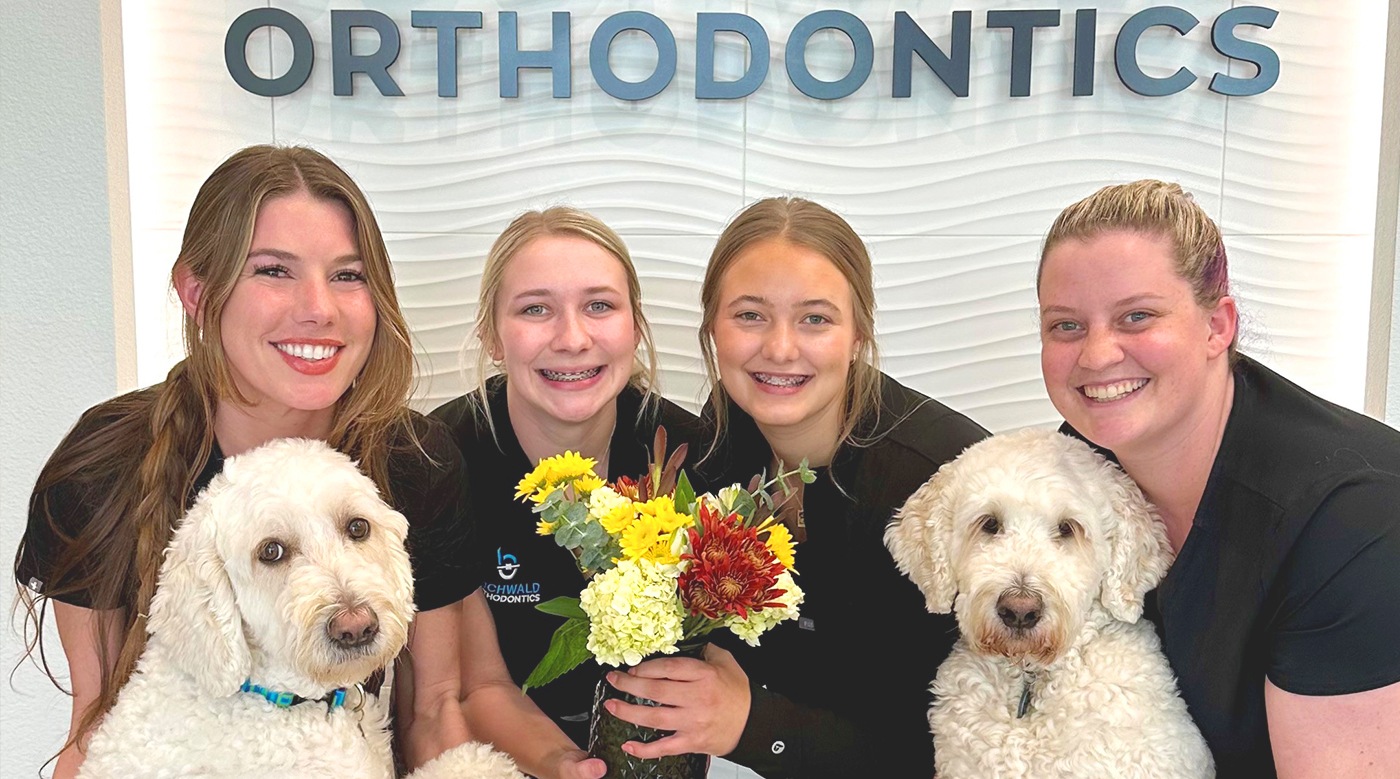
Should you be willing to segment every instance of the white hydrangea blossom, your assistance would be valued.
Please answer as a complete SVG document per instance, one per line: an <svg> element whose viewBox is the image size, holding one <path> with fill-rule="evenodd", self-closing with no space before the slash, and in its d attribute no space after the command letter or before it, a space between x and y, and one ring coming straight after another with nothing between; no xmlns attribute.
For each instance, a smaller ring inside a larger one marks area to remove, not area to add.
<svg viewBox="0 0 1400 779"><path fill-rule="evenodd" d="M751 612L747 621L735 615L729 618L726 625L733 633L751 646L759 646L759 636L783 621L798 618L798 607L805 597L789 572L785 571L777 577L775 588L785 590L776 600L782 604L782 608L768 608Z"/></svg>
<svg viewBox="0 0 1400 779"><path fill-rule="evenodd" d="M631 506L632 500L618 493L610 487L604 486L591 492L588 498L589 513L595 519L601 520L609 516L619 507Z"/></svg>
<svg viewBox="0 0 1400 779"><path fill-rule="evenodd" d="M580 605L589 617L590 627L587 647L599 663L617 666L639 664L646 656L657 653L671 654L677 651L676 645L683 636L683 611L677 592L675 578L650 561L623 559L613 569L594 576L581 594Z"/></svg>

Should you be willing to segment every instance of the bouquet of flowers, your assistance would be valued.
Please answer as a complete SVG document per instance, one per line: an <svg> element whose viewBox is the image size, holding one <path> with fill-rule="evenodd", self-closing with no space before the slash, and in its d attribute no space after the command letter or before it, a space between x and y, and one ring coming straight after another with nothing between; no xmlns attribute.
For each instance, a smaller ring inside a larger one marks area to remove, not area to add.
<svg viewBox="0 0 1400 779"><path fill-rule="evenodd" d="M768 490L776 484L786 491L786 478L796 476L809 484L815 476L805 463L768 481L757 476L747 489L736 485L697 496L680 465L686 453L684 444L664 463L665 431L658 428L649 472L635 480L625 476L608 484L593 471L595 461L570 452L545 459L517 484L516 498L532 502L539 518L537 530L572 552L588 581L579 598L555 598L536 607L567 619L554 635L547 653L525 683L525 689L547 683L592 657L604 665L634 665L653 654L672 654L715 629L725 628L755 646L761 634L783 621L796 618L803 593L794 581L794 543L789 529L774 517L775 503Z"/></svg>

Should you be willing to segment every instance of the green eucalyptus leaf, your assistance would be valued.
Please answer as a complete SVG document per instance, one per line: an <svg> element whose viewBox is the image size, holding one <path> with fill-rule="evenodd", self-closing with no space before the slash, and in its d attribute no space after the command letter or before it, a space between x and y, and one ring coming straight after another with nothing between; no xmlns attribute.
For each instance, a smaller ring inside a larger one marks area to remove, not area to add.
<svg viewBox="0 0 1400 779"><path fill-rule="evenodd" d="M746 491L738 493L734 501L734 511L740 515L746 521L751 520L757 510L757 505L752 495Z"/></svg>
<svg viewBox="0 0 1400 779"><path fill-rule="evenodd" d="M561 546L568 548L573 548L579 546L583 537L582 531L577 525L565 523L558 528L555 533L556 542Z"/></svg>

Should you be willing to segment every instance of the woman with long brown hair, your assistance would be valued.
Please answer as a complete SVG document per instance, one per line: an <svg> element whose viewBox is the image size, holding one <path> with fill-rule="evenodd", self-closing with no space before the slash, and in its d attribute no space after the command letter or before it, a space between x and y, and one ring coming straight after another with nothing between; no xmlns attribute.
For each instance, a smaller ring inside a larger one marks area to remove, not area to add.
<svg viewBox="0 0 1400 779"><path fill-rule="evenodd" d="M720 755L769 777L928 776L933 773L932 744L927 725L927 681L950 650L957 631L952 616L927 614L921 594L896 568L882 539L894 511L944 463L987 434L977 423L883 374L878 367L872 261L864 244L846 221L826 207L800 197L762 199L746 208L725 229L711 254L702 288L701 346L713 393L707 414L714 425L714 449L702 465L720 473L711 483L726 484L806 460L817 474L814 483L796 486L797 582L804 592L800 619L784 622L763 635L758 647L735 641L706 648L704 659L662 658L608 676L616 688L663 704L650 708L609 700L615 716L675 733L649 744L629 742L623 749L643 758L688 751Z"/></svg>
<svg viewBox="0 0 1400 779"><path fill-rule="evenodd" d="M69 739L59 756L55 777L73 776L81 762L83 743L130 675L145 643L145 619L162 556L175 525L199 490L221 469L224 459L280 437L320 438L352 456L411 525L408 540L419 612L408 645L415 673L404 675L403 750L410 764L419 764L466 738L458 654L461 604L482 580L463 553L469 531L461 522L464 482L461 457L443 427L406 407L414 372L409 332L397 301L389 258L378 225L360 188L329 159L310 149L257 146L238 151L211 173L194 200L171 281L185 309L186 357L157 385L102 403L85 413L44 466L32 496L28 529L15 559L34 650L50 604L71 673L73 701Z"/></svg>

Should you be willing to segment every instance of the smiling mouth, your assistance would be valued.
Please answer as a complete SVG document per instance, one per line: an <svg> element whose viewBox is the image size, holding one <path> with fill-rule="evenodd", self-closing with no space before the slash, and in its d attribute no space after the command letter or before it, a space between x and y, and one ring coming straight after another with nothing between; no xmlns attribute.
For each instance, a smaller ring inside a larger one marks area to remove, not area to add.
<svg viewBox="0 0 1400 779"><path fill-rule="evenodd" d="M1108 384L1090 385L1085 385L1080 388L1081 393L1093 401L1100 403L1112 402L1128 396L1143 388L1149 383L1149 379L1136 379L1120 381Z"/></svg>
<svg viewBox="0 0 1400 779"><path fill-rule="evenodd" d="M537 372L547 380L558 382L576 382L590 379L598 375L603 370L602 365L594 368L577 371L556 371L545 369L541 369Z"/></svg>
<svg viewBox="0 0 1400 779"><path fill-rule="evenodd" d="M784 388L800 387L806 383L811 379L811 375L783 375L755 372L750 375L759 383L775 387Z"/></svg>
<svg viewBox="0 0 1400 779"><path fill-rule="evenodd" d="M344 346L321 345L290 343L275 343L275 348L284 354L310 362L318 362L334 357Z"/></svg>

